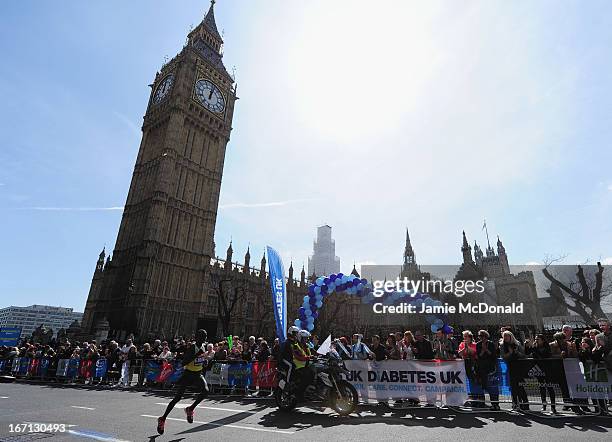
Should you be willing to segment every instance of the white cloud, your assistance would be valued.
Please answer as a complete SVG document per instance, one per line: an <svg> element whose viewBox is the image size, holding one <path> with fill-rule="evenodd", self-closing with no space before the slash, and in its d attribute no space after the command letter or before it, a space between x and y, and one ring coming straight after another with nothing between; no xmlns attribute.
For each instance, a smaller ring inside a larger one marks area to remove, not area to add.
<svg viewBox="0 0 612 442"><path fill-rule="evenodd" d="M605 258L601 261L602 265L612 265L612 257L609 257Z"/></svg>
<svg viewBox="0 0 612 442"><path fill-rule="evenodd" d="M535 261L528 261L530 262L526 262L525 265L533 265L538 266L542 265L542 263Z"/></svg>
<svg viewBox="0 0 612 442"><path fill-rule="evenodd" d="M130 119L126 116L120 112L114 111L114 115L133 133L138 136L142 135L141 134L141 129Z"/></svg>
<svg viewBox="0 0 612 442"><path fill-rule="evenodd" d="M612 184L609 184L607 187L608 190L612 192Z"/></svg>

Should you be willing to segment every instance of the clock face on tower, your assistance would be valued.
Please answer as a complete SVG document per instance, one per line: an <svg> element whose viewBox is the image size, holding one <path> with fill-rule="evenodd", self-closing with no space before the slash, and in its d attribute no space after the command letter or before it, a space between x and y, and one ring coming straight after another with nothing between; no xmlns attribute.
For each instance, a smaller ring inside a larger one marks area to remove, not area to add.
<svg viewBox="0 0 612 442"><path fill-rule="evenodd" d="M158 85L155 91L153 98L153 103L156 104L160 102L167 96L171 89L174 81L174 75L170 74L165 77Z"/></svg>
<svg viewBox="0 0 612 442"><path fill-rule="evenodd" d="M225 110L225 99L217 86L209 80L203 79L198 79L195 84L195 96L199 103L212 112L220 114Z"/></svg>

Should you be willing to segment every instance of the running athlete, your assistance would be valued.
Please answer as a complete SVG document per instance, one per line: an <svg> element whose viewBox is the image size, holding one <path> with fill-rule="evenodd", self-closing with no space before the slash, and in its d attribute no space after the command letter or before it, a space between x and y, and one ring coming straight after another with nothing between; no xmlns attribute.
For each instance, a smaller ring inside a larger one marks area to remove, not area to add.
<svg viewBox="0 0 612 442"><path fill-rule="evenodd" d="M193 423L194 412L195 408L208 394L208 387L203 375L202 371L207 362L205 354L207 333L204 329L198 329L195 336L195 341L190 344L183 357L184 372L177 383L178 387L176 395L168 405L164 414L158 420L157 431L160 435L164 433L165 421L167 417L173 408L181 399L188 386L195 386L199 393L193 404L189 407L185 408L186 418L189 423Z"/></svg>

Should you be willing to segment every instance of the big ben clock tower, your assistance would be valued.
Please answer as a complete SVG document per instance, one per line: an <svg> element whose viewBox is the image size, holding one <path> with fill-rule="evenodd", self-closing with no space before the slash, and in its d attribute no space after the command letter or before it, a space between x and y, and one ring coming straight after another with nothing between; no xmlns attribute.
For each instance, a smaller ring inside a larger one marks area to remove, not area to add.
<svg viewBox="0 0 612 442"><path fill-rule="evenodd" d="M83 333L93 334L97 323L108 321L111 336L122 338L131 333L143 337L156 332L166 335L191 333L196 326L199 307L203 301L203 284L213 250L213 241L226 147L229 140L236 96L233 79L225 69L222 59L222 39L215 22L213 1L202 22L190 32L186 46L156 74L142 128L143 134L112 259L107 261L102 272L96 269L88 297L83 320Z"/></svg>

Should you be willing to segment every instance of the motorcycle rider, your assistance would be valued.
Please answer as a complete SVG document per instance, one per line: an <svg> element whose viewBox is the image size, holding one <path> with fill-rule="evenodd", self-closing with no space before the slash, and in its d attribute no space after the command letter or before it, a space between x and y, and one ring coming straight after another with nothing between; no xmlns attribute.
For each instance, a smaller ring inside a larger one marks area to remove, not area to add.
<svg viewBox="0 0 612 442"><path fill-rule="evenodd" d="M297 383L296 392L298 400L303 400L303 396L306 389L314 380L315 374L313 366L308 363L312 357L308 343L311 335L307 330L300 330L298 333L297 340L292 344L293 356L293 363L296 368L295 374Z"/></svg>
<svg viewBox="0 0 612 442"><path fill-rule="evenodd" d="M287 336L287 340L281 344L280 355L280 360L289 364L293 364L293 344L297 341L298 333L300 330L297 326L292 326L288 328ZM293 370L296 367L292 366Z"/></svg>

